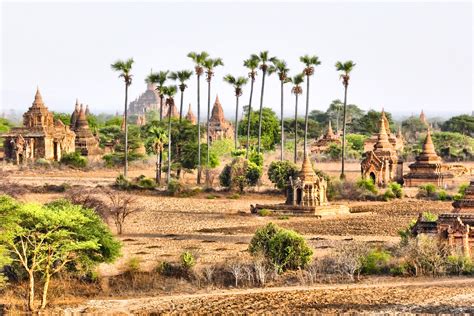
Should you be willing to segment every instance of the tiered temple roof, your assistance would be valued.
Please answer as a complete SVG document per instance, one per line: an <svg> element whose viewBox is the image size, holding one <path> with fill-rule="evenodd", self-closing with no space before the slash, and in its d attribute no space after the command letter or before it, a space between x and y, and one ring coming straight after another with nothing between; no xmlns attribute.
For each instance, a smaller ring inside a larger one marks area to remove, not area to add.
<svg viewBox="0 0 474 316"><path fill-rule="evenodd" d="M223 109L218 97L217 95L216 98L211 114L212 113L211 117L209 121L209 134L208 136L212 142L213 141L219 139L233 139L234 135L234 130L232 124L225 119Z"/></svg>
<svg viewBox="0 0 474 316"><path fill-rule="evenodd" d="M400 130L396 135L391 132L388 118L387 118L384 110L382 108L381 116L381 120L383 120L388 138L389 143L392 145L395 150L399 152L403 151L404 147L404 141ZM375 135L365 141L364 144L364 151L370 151L373 147L377 141L379 135Z"/></svg>
<svg viewBox="0 0 474 316"><path fill-rule="evenodd" d="M80 152L83 156L91 156L98 155L102 154L102 150L99 147L99 143L97 138L93 134L88 124L86 111L88 107L85 107L81 104L78 111L78 101L76 101L75 109L71 117L71 129L75 132L76 136L75 141L75 150ZM72 125L73 121L72 118L75 118L74 125Z"/></svg>
<svg viewBox="0 0 474 316"><path fill-rule="evenodd" d="M191 104L189 104L188 112L187 113L185 117L188 120L193 124L196 124L197 120L197 119L193 112L192 111Z"/></svg>

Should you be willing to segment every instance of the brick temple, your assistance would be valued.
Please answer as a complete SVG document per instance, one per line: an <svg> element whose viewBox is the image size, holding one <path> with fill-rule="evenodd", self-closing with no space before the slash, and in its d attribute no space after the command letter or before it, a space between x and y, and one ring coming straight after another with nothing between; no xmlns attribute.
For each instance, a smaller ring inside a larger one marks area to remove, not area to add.
<svg viewBox="0 0 474 316"><path fill-rule="evenodd" d="M209 134L208 136L211 142L215 140L228 139L234 139L234 129L231 123L225 119L223 110L220 102L218 96L216 96L216 100L212 109L212 113L211 117L209 121Z"/></svg>
<svg viewBox="0 0 474 316"><path fill-rule="evenodd" d="M333 143L341 145L341 140L339 135L333 131L331 124L331 122L329 119L327 130L325 134L315 141L311 149L311 152L316 153L320 153L326 151L331 144Z"/></svg>
<svg viewBox="0 0 474 316"><path fill-rule="evenodd" d="M191 104L189 104L188 111L185 117L185 119L189 121L193 124L196 124L197 120L197 119L193 112L192 111Z"/></svg>
<svg viewBox="0 0 474 316"><path fill-rule="evenodd" d="M404 140L402 136L401 130L399 128L397 134L392 133L388 119L383 109L382 108L381 116L381 120L385 121L384 122L386 133L388 137L388 141L397 152L402 152L404 148ZM364 151L367 152L371 150L377 142L378 140L378 135L373 135L373 136L367 139L364 143Z"/></svg>
<svg viewBox="0 0 474 316"><path fill-rule="evenodd" d="M89 124L87 120L88 110L88 106L84 107L81 103L80 107L77 99L76 101L75 109L71 116L71 120L70 127L72 131L76 134L75 143L75 151L79 152L84 156L95 156L100 155L104 152L99 146L98 138L94 135L90 129Z"/></svg>

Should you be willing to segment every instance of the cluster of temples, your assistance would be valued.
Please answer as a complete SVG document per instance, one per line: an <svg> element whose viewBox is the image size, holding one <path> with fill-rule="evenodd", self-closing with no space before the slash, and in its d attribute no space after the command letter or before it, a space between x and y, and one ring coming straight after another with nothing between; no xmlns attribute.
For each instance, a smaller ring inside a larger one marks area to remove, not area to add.
<svg viewBox="0 0 474 316"><path fill-rule="evenodd" d="M25 164L41 159L60 161L63 154L79 151L82 155L89 156L101 154L97 137L90 131L87 119L88 108L81 105L76 100L76 106L71 118L71 122L70 126L66 126L62 121L55 119L44 103L39 89L37 89L32 105L23 116L23 126L13 128L7 133L0 134L0 137L4 138L4 158L9 161L19 164Z"/></svg>

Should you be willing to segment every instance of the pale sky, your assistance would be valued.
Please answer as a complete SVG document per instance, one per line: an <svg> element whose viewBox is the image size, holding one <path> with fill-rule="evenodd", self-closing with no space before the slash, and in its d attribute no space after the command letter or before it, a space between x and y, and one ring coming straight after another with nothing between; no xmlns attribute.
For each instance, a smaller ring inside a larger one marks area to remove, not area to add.
<svg viewBox="0 0 474 316"><path fill-rule="evenodd" d="M334 66L336 61L351 59L357 64L350 81L348 102L361 106L364 110L384 108L393 113L418 114L422 109L430 116L446 113L470 113L473 109L473 77L472 50L473 40L472 5L471 1L457 2L292 2L162 2L24 2L4 1L1 5L1 112L13 108L22 113L31 105L37 84L50 110L72 112L76 98L89 105L93 113L123 111L123 83L109 67L117 59L134 58L134 79L129 95L132 100L146 89L144 80L149 71L193 69L193 64L186 56L188 52L206 50L213 57L222 57L226 66L217 68L212 87L212 103L217 92L227 116L233 118L235 100L233 89L221 79L227 72L237 76L248 74L242 63L252 53L268 49L271 55L287 60L292 76L303 69L298 56L315 53L322 61L311 80L310 109L326 110L332 99L343 98L343 87ZM266 79L264 106L272 107L279 115L280 95L277 75ZM190 102L196 112L196 84L193 76L185 93L185 109ZM285 116L293 115L294 97L286 85ZM260 75L255 86L253 108L257 107L260 95ZM207 101L207 91L203 81L201 99L204 110ZM249 86L246 86L240 104L248 104ZM304 95L300 100L301 114L305 100Z"/></svg>

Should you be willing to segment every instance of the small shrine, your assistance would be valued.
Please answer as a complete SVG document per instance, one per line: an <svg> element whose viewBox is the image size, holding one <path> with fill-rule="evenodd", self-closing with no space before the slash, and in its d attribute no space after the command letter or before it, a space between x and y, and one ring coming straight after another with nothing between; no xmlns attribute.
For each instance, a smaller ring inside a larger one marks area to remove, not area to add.
<svg viewBox="0 0 474 316"><path fill-rule="evenodd" d="M452 212L439 215L437 221L433 222L425 220L421 213L412 231L415 236L419 236L423 235L437 238L448 245L453 255L461 255L474 259L474 180L471 180L469 186L466 190L464 198L452 203L453 207Z"/></svg>
<svg viewBox="0 0 474 316"><path fill-rule="evenodd" d="M266 209L280 213L291 213L297 215L314 215L319 217L328 215L349 214L349 208L344 205L329 205L327 198L327 181L322 177L316 174L311 164L309 157L306 155L303 162L301 170L296 179L289 178L288 187L286 193L286 203L266 205L261 204L251 205L251 212L256 214L259 210Z"/></svg>
<svg viewBox="0 0 474 316"><path fill-rule="evenodd" d="M192 111L191 104L189 104L188 112L187 113L185 117L186 120L190 121L193 125L196 124L197 120L197 119L193 112Z"/></svg>
<svg viewBox="0 0 474 316"><path fill-rule="evenodd" d="M423 184L430 183L442 188L448 184L453 184L454 178L454 174L449 170L451 166L444 164L440 157L436 154L434 145L432 140L430 128L428 129L426 137L422 147L422 151L420 155L416 157L416 162L409 165L410 172L404 177L404 184L409 187L416 187Z"/></svg>
<svg viewBox="0 0 474 316"><path fill-rule="evenodd" d="M339 144L341 144L341 140L339 135L338 133L334 133L331 125L331 121L329 120L327 132L322 136L318 139L316 140L311 149L311 152L315 153L319 153L323 152L327 150L330 144L334 143Z"/></svg>
<svg viewBox="0 0 474 316"><path fill-rule="evenodd" d="M212 110L212 114L209 123L209 135L208 135L210 142L215 140L228 139L234 139L234 129L232 125L229 121L225 120L224 113L220 102L218 96L217 96Z"/></svg>
<svg viewBox="0 0 474 316"><path fill-rule="evenodd" d="M361 174L364 179L368 178L372 179L375 184L379 186L385 186L394 181L398 182L402 182L403 170L403 160L398 155L393 144L389 142L389 137L387 133L386 123L387 121L383 114L380 121L380 129L377 137L377 141L374 145L373 149L365 153L365 156L361 163Z"/></svg>
<svg viewBox="0 0 474 316"><path fill-rule="evenodd" d="M75 150L79 152L84 156L94 156L101 155L103 152L99 146L99 142L96 136L95 137L90 129L89 124L87 120L87 116L86 112L88 107L84 108L84 107L81 103L80 107L77 99L76 102L75 109L71 117L71 124L70 126L76 135L75 142Z"/></svg>
<svg viewBox="0 0 474 316"><path fill-rule="evenodd" d="M23 127L13 127L9 132L0 134L0 137L4 138L4 156L6 160L14 162L16 164L23 164L41 159L60 161L63 153L75 152L75 135L73 131L59 120L55 120L52 114L45 105L39 90L37 89L33 104L23 116Z"/></svg>
<svg viewBox="0 0 474 316"><path fill-rule="evenodd" d="M389 143L391 144L394 150L398 152L402 152L404 149L404 140L402 136L401 130L399 129L397 134L392 133L391 131L389 122L383 109L382 108L381 116L381 120L385 121L384 122L386 133L387 134ZM366 152L371 151L378 139L378 135L374 135L366 140L365 139L364 146L364 151Z"/></svg>

